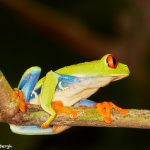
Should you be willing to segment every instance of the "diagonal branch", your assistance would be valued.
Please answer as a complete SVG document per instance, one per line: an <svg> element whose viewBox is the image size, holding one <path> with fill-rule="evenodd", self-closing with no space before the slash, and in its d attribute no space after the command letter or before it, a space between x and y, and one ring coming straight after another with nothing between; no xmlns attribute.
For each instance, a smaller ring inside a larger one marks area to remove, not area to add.
<svg viewBox="0 0 150 150"><path fill-rule="evenodd" d="M150 128L150 111L146 110L140 110L130 109L128 114L124 115L120 114L116 111L114 110L112 114L112 118L113 120L111 124L106 124L103 119L103 117L98 114L96 108L78 108L80 107L72 108L74 107L70 108L74 110L77 112L78 116L76 119L71 119L68 115L64 114L59 114L55 119L52 124L53 125L59 125L78 126L85 126L104 127L102 126L109 127L119 127L138 128ZM38 106L38 107L34 105L30 105L26 113L22 113L20 112L15 115L10 121L9 119L10 123L12 123L22 125L40 125L50 117L50 115L45 112Z"/></svg>
<svg viewBox="0 0 150 150"><path fill-rule="evenodd" d="M119 114L117 111L113 110L112 115L112 123L108 125L104 121L103 117L98 114L96 109L94 108L86 108L74 107L70 107L70 109L77 111L77 118L75 119L71 119L68 115L64 114L58 114L54 121L53 120L52 125L58 125L79 126L87 126L104 127L102 126L109 127L119 127L138 128L142 128L149 129L150 127L150 111L148 110L142 110L130 109L128 114L124 115ZM12 90L4 76L0 71L0 122L4 122L19 125L40 125L47 120L50 116L48 113L43 110L40 106L36 105L28 105L27 110L25 113L20 112L18 108L18 100L16 100L12 99L11 94Z"/></svg>

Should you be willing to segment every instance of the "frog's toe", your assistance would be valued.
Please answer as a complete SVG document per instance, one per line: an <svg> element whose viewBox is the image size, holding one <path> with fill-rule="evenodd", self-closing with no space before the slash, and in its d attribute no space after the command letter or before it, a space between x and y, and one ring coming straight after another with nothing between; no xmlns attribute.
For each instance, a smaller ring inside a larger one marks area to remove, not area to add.
<svg viewBox="0 0 150 150"><path fill-rule="evenodd" d="M26 107L27 103L25 101L23 92L20 90L15 90L17 89L13 90L12 95L13 98L15 99L19 98L19 110L23 112L27 111L26 110Z"/></svg>
<svg viewBox="0 0 150 150"><path fill-rule="evenodd" d="M50 123L44 122L41 126L41 128L49 128L50 125L48 124Z"/></svg>

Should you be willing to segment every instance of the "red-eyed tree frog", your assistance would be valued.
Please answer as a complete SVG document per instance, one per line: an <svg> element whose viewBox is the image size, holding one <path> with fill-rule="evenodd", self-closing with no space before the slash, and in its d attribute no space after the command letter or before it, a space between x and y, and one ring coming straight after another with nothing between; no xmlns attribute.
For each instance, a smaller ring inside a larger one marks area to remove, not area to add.
<svg viewBox="0 0 150 150"><path fill-rule="evenodd" d="M41 68L36 66L30 68L26 70L21 79L17 89L13 91L13 96L18 96L20 99L19 107L22 112L26 112L26 102L29 103L39 105L47 112L52 116L40 126L22 126L10 125L11 130L15 133L21 134L32 135L54 134L59 133L70 127L64 126L57 127L51 126L51 123L54 119L57 114L57 112L61 112L69 114L73 119L77 115L75 111L69 109L68 106L74 106L78 107L82 106L89 107L96 107L99 114L103 116L106 123L111 123L111 109L113 108L117 110L121 113L127 113L127 110L121 108L110 102L97 103L93 101L86 99L97 91L98 89L107 85L112 81L116 81L125 77L129 76L129 70L127 65L118 62L116 58L110 54L107 54L99 60L88 62L81 63L74 65L64 67L55 71L51 71L46 74L46 76L39 80L39 77L41 72Z"/></svg>

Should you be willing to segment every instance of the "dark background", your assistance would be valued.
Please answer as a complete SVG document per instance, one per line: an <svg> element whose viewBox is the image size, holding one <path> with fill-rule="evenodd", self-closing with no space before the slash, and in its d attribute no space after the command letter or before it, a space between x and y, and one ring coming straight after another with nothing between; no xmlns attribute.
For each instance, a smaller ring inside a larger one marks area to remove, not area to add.
<svg viewBox="0 0 150 150"><path fill-rule="evenodd" d="M97 93L93 95L91 99L98 101L112 101L118 105L127 108L148 109L150 108L149 99L149 76L150 72L149 65L149 47L149 21L150 19L148 14L150 5L148 1L141 3L138 1L115 0L71 1L66 0L60 1L57 0L53 1L46 0L30 1L26 1L26 5L31 3L31 10L35 10L36 6L41 7L37 12L40 21L35 21L33 16L35 15L27 9L23 1L13 0L15 2L4 0L0 4L0 68L3 72L10 83L12 87L17 87L20 78L25 69L35 65L42 67L42 76L51 69L54 70L63 66L101 58L105 54L110 53L114 53L120 60L129 65L131 75L126 79L113 83L107 87L103 88ZM29 149L38 150L42 149L46 150L71 149L92 149L96 150L99 149L103 150L114 149L118 150L137 149L149 150L150 135L149 130L139 129L111 128L78 127L74 127L58 135L36 136L28 136L12 134L7 124L1 123L0 128L0 144L11 144L15 150L23 149L24 150ZM67 31L75 30L80 34L74 37L70 38L67 37ZM55 19L61 20L63 22L71 23L69 27L63 24L55 23ZM46 26L43 20L48 14L49 19ZM46 16L39 15L45 9ZM76 38L81 42L73 42ZM98 46L93 40L100 43ZM92 37L87 40L86 39L89 35ZM65 28L59 29L58 25ZM85 30L89 33L86 37ZM51 15L56 17L51 19ZM85 40L81 37L85 35ZM48 23L52 21L52 25ZM78 28L81 24L82 28ZM90 42L95 44L89 44Z"/></svg>

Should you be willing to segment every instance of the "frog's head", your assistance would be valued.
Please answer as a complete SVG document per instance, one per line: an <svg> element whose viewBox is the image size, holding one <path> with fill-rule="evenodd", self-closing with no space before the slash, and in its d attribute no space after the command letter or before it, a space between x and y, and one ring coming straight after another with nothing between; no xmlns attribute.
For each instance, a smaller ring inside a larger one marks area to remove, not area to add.
<svg viewBox="0 0 150 150"><path fill-rule="evenodd" d="M112 54L108 54L104 56L99 60L98 67L99 68L101 68L101 72L100 70L99 74L101 77L103 76L104 77L112 77L113 79L113 81L115 81L123 78L129 76L130 71L129 70L128 66L119 62L118 61Z"/></svg>

